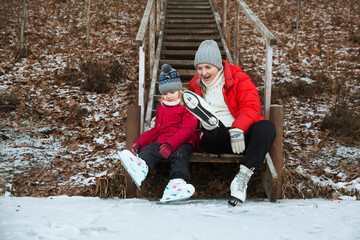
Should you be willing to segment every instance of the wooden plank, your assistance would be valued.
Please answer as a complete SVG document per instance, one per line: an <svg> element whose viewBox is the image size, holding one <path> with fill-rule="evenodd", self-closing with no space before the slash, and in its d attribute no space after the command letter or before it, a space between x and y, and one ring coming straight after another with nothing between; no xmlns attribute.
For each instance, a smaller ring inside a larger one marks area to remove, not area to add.
<svg viewBox="0 0 360 240"><path fill-rule="evenodd" d="M234 36L233 47L233 60L235 65L238 65L239 63L239 51L238 47L239 31L239 4L237 1L235 4L235 24Z"/></svg>
<svg viewBox="0 0 360 240"><path fill-rule="evenodd" d="M183 47L189 49L195 48L197 50L200 44L199 42L164 42L163 45L165 47L170 47L168 48L177 47ZM217 42L220 48L222 47L222 43L221 42Z"/></svg>
<svg viewBox="0 0 360 240"><path fill-rule="evenodd" d="M213 34L217 33L217 30L213 29L205 29L199 28L201 29L168 29L166 30L166 34L200 34Z"/></svg>
<svg viewBox="0 0 360 240"><path fill-rule="evenodd" d="M270 42L266 42L266 60L265 77L265 81L264 100L265 117L268 121L270 117L271 93L272 83L272 57L273 53L272 46L268 43Z"/></svg>
<svg viewBox="0 0 360 240"><path fill-rule="evenodd" d="M205 162L212 163L239 163L243 156L242 155L232 154L217 154L201 153L193 152L190 159L190 162L200 162L207 163Z"/></svg>
<svg viewBox="0 0 360 240"><path fill-rule="evenodd" d="M178 23L185 24L194 24L209 23L213 23L214 25L215 21L215 20L210 18L208 19L204 18L206 19L197 19L195 23L194 19L180 18L182 19L167 19L166 22L168 24L174 24Z"/></svg>
<svg viewBox="0 0 360 240"><path fill-rule="evenodd" d="M177 5L189 5L187 6L192 5L209 5L209 2L207 1L168 1L168 6Z"/></svg>
<svg viewBox="0 0 360 240"><path fill-rule="evenodd" d="M171 36L166 36L166 41L197 41L201 42L207 39L211 39L216 41L221 39L219 35L207 35L195 36L191 35L187 36L181 35L173 35Z"/></svg>
<svg viewBox="0 0 360 240"><path fill-rule="evenodd" d="M168 3L178 2L185 3L207 3L210 1L206 0L167 0Z"/></svg>
<svg viewBox="0 0 360 240"><path fill-rule="evenodd" d="M140 107L135 105L130 105L127 107L127 111L126 132L126 149L130 149L132 145L139 136L140 134ZM137 188L136 186L127 172L125 172L126 188L126 197L128 198L132 198L137 197Z"/></svg>
<svg viewBox="0 0 360 240"><path fill-rule="evenodd" d="M191 66L194 68L194 61L192 60L174 60L160 59L160 65L165 64L169 64L175 68Z"/></svg>
<svg viewBox="0 0 360 240"><path fill-rule="evenodd" d="M207 25L206 23L200 24L196 23L188 24L176 23L170 24L172 23L167 23L165 26L166 30L165 28L166 33L169 29L179 29L177 28L184 29L206 29L204 28L212 29L216 29L216 25L214 24L208 23Z"/></svg>
<svg viewBox="0 0 360 240"><path fill-rule="evenodd" d="M183 84L186 88L187 84L184 80L187 79L191 78L196 75L196 70L194 68L194 64L190 65L193 69L189 70L190 69L183 69L174 67L177 66L170 60L169 60L164 61L164 62L171 65L175 68L176 68L183 82ZM158 76L161 72L161 69L158 69ZM159 66L162 65L161 63Z"/></svg>
<svg viewBox="0 0 360 240"><path fill-rule="evenodd" d="M163 55L180 56L195 56L195 55L197 51L195 50L162 50L161 54ZM222 50L221 53L223 55L225 55L225 51Z"/></svg>
<svg viewBox="0 0 360 240"><path fill-rule="evenodd" d="M212 14L212 11L207 9L168 9L168 14Z"/></svg>
<svg viewBox="0 0 360 240"><path fill-rule="evenodd" d="M263 171L261 175L265 191L269 200L272 202L276 201L276 197L278 184L278 176L276 170L274 166L271 158L269 154L267 154L265 158L266 162L266 167L265 171Z"/></svg>
<svg viewBox="0 0 360 240"><path fill-rule="evenodd" d="M279 105L271 105L270 114L270 121L274 123L276 130L276 135L277 135L273 145L270 150L270 155L272 159L279 178L276 196L277 198L281 198L282 194L282 177L281 179L283 168L283 160L284 162L283 153L283 139L284 129L283 131L284 117L283 106Z"/></svg>
<svg viewBox="0 0 360 240"><path fill-rule="evenodd" d="M190 10L199 10L197 9L204 10L202 9L208 10L210 9L210 5L208 4L201 5L197 4L192 5L186 4L188 5L181 4L183 5L176 4L178 5L168 4L168 9L171 10L169 9L173 10L174 9L181 10L179 9L183 10L181 9Z"/></svg>
<svg viewBox="0 0 360 240"><path fill-rule="evenodd" d="M185 19L183 18L187 19L189 18L192 19L213 19L213 15L211 14L182 14L168 13L167 18L170 19L178 18Z"/></svg>

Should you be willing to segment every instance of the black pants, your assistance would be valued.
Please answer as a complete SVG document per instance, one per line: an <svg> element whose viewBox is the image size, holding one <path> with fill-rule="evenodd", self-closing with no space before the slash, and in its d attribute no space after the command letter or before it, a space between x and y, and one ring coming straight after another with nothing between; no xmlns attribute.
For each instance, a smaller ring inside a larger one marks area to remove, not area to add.
<svg viewBox="0 0 360 240"><path fill-rule="evenodd" d="M276 136L276 130L272 122L267 120L263 120L252 124L249 130L245 136L245 149L241 163L242 164L249 168L253 167L256 169L260 168L264 160L265 156L269 150L273 143ZM200 141L200 147L204 152L217 154L224 153L233 153L232 151L229 132L228 133L229 128L225 127L220 121L219 126L213 130L202 129L203 135Z"/></svg>
<svg viewBox="0 0 360 240"><path fill-rule="evenodd" d="M189 162L193 146L189 143L185 143L179 147L172 153L171 153L169 157L170 165L170 175L169 179L181 178L185 181L188 182L190 178L189 169ZM149 168L149 172L155 169L156 165L164 158L159 154L160 147L162 144L156 142L146 146L142 148L138 156L146 162Z"/></svg>

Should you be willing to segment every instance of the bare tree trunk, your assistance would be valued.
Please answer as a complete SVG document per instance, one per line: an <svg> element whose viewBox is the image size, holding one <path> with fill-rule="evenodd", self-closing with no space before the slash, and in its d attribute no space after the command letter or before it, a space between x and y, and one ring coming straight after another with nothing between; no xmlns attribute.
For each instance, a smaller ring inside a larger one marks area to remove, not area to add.
<svg viewBox="0 0 360 240"><path fill-rule="evenodd" d="M24 32L25 28L26 14L26 0L22 0L23 16L22 14L21 23L20 40L20 50L23 51L24 47Z"/></svg>
<svg viewBox="0 0 360 240"><path fill-rule="evenodd" d="M86 22L86 45L89 46L90 36L90 8L91 0L87 0L87 7Z"/></svg>
<svg viewBox="0 0 360 240"><path fill-rule="evenodd" d="M298 30L300 18L300 14L301 0L297 0L297 12L296 25L295 40L295 53L297 56L297 44L298 38L297 40L298 34Z"/></svg>

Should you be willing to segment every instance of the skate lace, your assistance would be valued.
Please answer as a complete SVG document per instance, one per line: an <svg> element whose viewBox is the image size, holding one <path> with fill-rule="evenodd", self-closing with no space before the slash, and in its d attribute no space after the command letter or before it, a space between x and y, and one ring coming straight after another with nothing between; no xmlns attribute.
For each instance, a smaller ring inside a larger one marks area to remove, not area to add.
<svg viewBox="0 0 360 240"><path fill-rule="evenodd" d="M237 175L236 174L237 187L239 191L243 191L247 188L247 184L250 179L251 175L251 174L254 170L254 168L252 168L245 172L239 171Z"/></svg>

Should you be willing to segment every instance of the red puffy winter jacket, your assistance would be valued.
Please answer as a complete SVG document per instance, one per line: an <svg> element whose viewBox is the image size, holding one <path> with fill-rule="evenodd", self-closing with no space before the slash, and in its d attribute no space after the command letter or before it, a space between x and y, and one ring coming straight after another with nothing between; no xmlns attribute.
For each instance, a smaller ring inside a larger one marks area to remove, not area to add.
<svg viewBox="0 0 360 240"><path fill-rule="evenodd" d="M222 62L224 70L225 83L223 86L223 94L225 102L228 107L230 112L235 119L231 127L232 128L238 128L244 131L244 134L246 134L250 126L254 123L265 119L260 113L261 109L260 99L256 88L252 81L250 80L249 76L244 73L241 68L235 65L230 65L227 61L223 60ZM201 96L201 89L199 85L199 77L197 73L193 78L188 84L189 89L197 94Z"/></svg>
<svg viewBox="0 0 360 240"><path fill-rule="evenodd" d="M195 148L197 137L196 128L198 121L184 106L178 105L172 107L164 106L159 104L156 110L155 126L149 130L143 133L135 142L140 144L141 148L147 145L155 142L162 143L168 142L172 147L173 152L180 146L185 143L191 143Z"/></svg>

